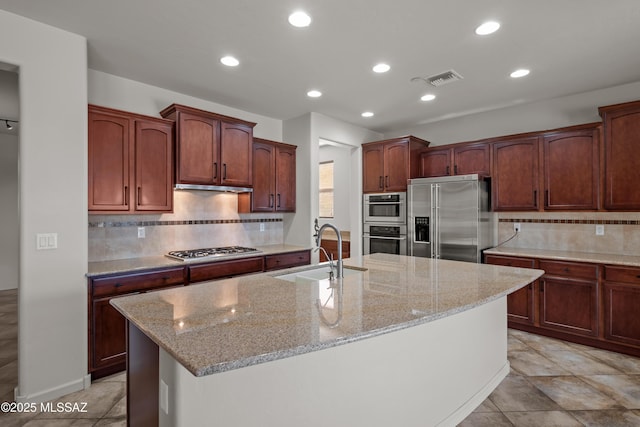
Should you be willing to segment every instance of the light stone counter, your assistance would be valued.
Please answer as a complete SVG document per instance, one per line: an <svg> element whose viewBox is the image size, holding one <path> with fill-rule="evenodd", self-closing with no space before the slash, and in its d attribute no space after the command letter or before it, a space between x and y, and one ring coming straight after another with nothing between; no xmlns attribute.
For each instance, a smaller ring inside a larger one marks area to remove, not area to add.
<svg viewBox="0 0 640 427"><path fill-rule="evenodd" d="M566 261L572 261L592 263L640 267L640 256L582 252L574 251L564 251L533 249L515 248L502 247L485 250L483 254L492 255L497 255L526 257Z"/></svg>
<svg viewBox="0 0 640 427"><path fill-rule="evenodd" d="M195 376L204 376L312 352L345 344L430 322L472 309L494 301L530 283L543 274L541 270L525 269L383 254L375 254L346 259L344 267L361 270L359 274L347 275L332 291L329 281L299 280L295 283L273 277L310 268L304 267L197 284L184 287L114 299L110 302L131 322ZM317 300L325 307L319 308Z"/></svg>
<svg viewBox="0 0 640 427"><path fill-rule="evenodd" d="M89 262L87 277L109 274L122 273L132 271L166 267L176 267L201 263L205 263L257 256L291 252L306 250L310 248L284 244L274 244L276 245L256 246L260 253L250 253L238 255L230 257L204 258L188 261L182 261L163 256L157 256L133 258L95 262Z"/></svg>

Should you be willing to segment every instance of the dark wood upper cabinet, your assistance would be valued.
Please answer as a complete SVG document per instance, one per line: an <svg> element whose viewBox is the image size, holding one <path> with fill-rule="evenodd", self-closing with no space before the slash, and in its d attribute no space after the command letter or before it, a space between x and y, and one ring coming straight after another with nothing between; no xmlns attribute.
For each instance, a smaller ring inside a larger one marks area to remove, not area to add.
<svg viewBox="0 0 640 427"><path fill-rule="evenodd" d="M492 184L493 210L498 211L515 211L538 210L539 205L538 196L538 136L517 138L500 142L493 143L492 148L493 161Z"/></svg>
<svg viewBox="0 0 640 427"><path fill-rule="evenodd" d="M173 123L170 121L107 108L89 105L88 161L89 179L88 209L91 213L138 213L171 212L173 208Z"/></svg>
<svg viewBox="0 0 640 427"><path fill-rule="evenodd" d="M407 136L387 140L368 143L362 145L363 153L363 193L390 192L406 192L408 179L419 177L421 172L420 159L420 152L428 146L429 142L412 136Z"/></svg>
<svg viewBox="0 0 640 427"><path fill-rule="evenodd" d="M485 176L490 176L490 145L487 143L470 143L456 144L452 146L431 148L422 152L420 157L421 171L421 177L435 177L453 175L477 174Z"/></svg>
<svg viewBox="0 0 640 427"><path fill-rule="evenodd" d="M176 184L213 185L240 187L249 187L253 184L252 173L252 144L254 123L182 105L172 104L159 113L163 116L176 121Z"/></svg>
<svg viewBox="0 0 640 427"><path fill-rule="evenodd" d="M600 130L597 123L592 124L581 130L568 130L543 136L544 210L579 210L586 209L594 210L598 209L599 180L599 138Z"/></svg>
<svg viewBox="0 0 640 427"><path fill-rule="evenodd" d="M640 101L601 107L598 111L604 120L605 176L604 207L611 210L640 210L640 153Z"/></svg>
<svg viewBox="0 0 640 427"><path fill-rule="evenodd" d="M253 138L253 192L238 194L238 211L242 213L253 212L295 212L296 204L296 146L258 138Z"/></svg>
<svg viewBox="0 0 640 427"><path fill-rule="evenodd" d="M451 159L452 149L446 149L430 148L421 153L420 157L421 171L421 177L437 177L451 175Z"/></svg>

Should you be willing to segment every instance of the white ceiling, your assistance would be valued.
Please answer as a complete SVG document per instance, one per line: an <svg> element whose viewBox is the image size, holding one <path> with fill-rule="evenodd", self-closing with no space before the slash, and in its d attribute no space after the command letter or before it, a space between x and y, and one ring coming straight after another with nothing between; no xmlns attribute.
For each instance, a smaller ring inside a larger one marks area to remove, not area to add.
<svg viewBox="0 0 640 427"><path fill-rule="evenodd" d="M24 1L0 0L1 8L87 37L90 68L275 118L286 119L314 111L381 132L391 132L421 124L497 108L640 81L640 0L335 0L179 0L36 0ZM465 77L461 81L437 88L410 82L411 77L436 75L451 68ZM310 28L295 28L286 23L289 13L302 8L313 17ZM481 37L474 34L475 27L489 18L503 24L497 34ZM242 63L234 69L219 64L220 56L234 54ZM373 74L371 67L382 60L393 67L387 74ZM532 69L529 77L511 80L508 73L522 67ZM316 100L306 97L307 90L320 89L324 95ZM419 97L428 92L438 95L436 101L422 102ZM376 114L367 120L359 115L368 109Z"/></svg>

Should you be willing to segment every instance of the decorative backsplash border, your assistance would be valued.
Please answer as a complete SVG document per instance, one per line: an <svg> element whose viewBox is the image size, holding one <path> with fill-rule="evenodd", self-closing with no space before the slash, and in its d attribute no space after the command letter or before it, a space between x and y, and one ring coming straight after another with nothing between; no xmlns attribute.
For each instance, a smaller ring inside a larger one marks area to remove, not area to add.
<svg viewBox="0 0 640 427"><path fill-rule="evenodd" d="M183 225L199 225L222 224L256 223L271 222L282 222L283 218L253 218L249 219L218 219L196 220L178 220L156 221L106 221L88 222L88 228L105 228L128 227L168 226Z"/></svg>
<svg viewBox="0 0 640 427"><path fill-rule="evenodd" d="M640 225L640 220L614 220L592 219L541 219L523 218L519 219L515 218L500 218L498 222L513 223L536 223L559 224L591 224L614 225Z"/></svg>

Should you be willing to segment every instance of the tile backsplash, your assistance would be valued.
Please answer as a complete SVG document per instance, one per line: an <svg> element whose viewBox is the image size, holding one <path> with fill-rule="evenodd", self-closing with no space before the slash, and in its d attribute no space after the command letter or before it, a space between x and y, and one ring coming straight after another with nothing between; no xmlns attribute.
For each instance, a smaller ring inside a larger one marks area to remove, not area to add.
<svg viewBox="0 0 640 427"><path fill-rule="evenodd" d="M161 255L173 250L179 250L233 245L256 246L283 243L283 214L262 213L248 214L237 214L237 195L232 193L222 193L202 191L174 191L174 212L169 214L131 215L88 215L89 261L103 261L128 258ZM138 238L138 227L144 227L145 238Z"/></svg>
<svg viewBox="0 0 640 427"><path fill-rule="evenodd" d="M521 223L521 232L514 238L503 245L503 247L576 251L594 253L622 254L640 256L640 212L545 212L541 213L535 212L507 213L499 213L498 243L505 241L514 235L513 224L517 222ZM596 224L604 227L604 235L596 235Z"/></svg>

